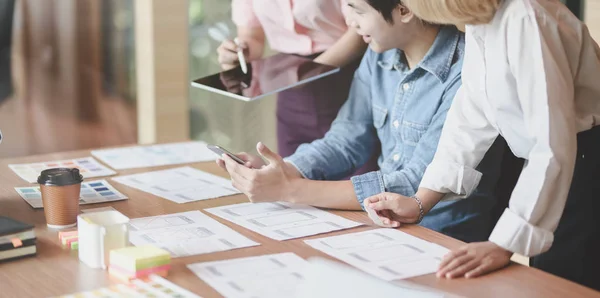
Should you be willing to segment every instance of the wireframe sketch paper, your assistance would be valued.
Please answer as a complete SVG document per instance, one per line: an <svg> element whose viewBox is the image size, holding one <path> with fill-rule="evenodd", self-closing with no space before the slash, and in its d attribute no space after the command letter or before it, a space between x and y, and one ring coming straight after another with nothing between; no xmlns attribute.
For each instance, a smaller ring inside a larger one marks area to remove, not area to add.
<svg viewBox="0 0 600 298"><path fill-rule="evenodd" d="M138 189L180 204L238 194L241 192L231 186L230 180L217 176L189 167L178 168L117 177L113 178L112 180L130 187Z"/></svg>
<svg viewBox="0 0 600 298"><path fill-rule="evenodd" d="M362 225L362 223L355 222L333 214L310 206L298 205L282 202L277 202L273 203L248 203L238 204L206 209L206 211L270 238L277 240L286 240L351 228Z"/></svg>
<svg viewBox="0 0 600 298"><path fill-rule="evenodd" d="M312 247L382 279L389 280L403 279L436 272L442 258L449 250L436 244L415 237L395 229L376 229L367 231L317 239L305 240L305 242Z"/></svg>
<svg viewBox="0 0 600 298"><path fill-rule="evenodd" d="M222 295L229 298L276 298L289 297L291 298L296 296L297 288L305 278L302 274L307 263L305 260L293 253L276 254L234 259L212 262L191 264L186 266L201 279L216 290Z"/></svg>
<svg viewBox="0 0 600 298"><path fill-rule="evenodd" d="M187 212L133 219L129 222L129 228L130 242L137 246L149 244L162 248L170 252L173 257L180 257L215 252L260 245L260 244L249 239L204 214L199 211L190 211Z"/></svg>
<svg viewBox="0 0 600 298"><path fill-rule="evenodd" d="M120 170L127 169L170 165L208 161L212 161L216 159L214 154L206 148L207 143L201 142L185 142L183 143L178 143L162 144L146 146L137 146L120 148L97 150L91 151L92 155L96 157L114 169Z"/></svg>
<svg viewBox="0 0 600 298"><path fill-rule="evenodd" d="M407 281L387 282L341 263L320 258L310 258L303 273L306 278L299 287L295 298L329 298L333 297L356 298L372 297L383 298L460 298L457 296Z"/></svg>

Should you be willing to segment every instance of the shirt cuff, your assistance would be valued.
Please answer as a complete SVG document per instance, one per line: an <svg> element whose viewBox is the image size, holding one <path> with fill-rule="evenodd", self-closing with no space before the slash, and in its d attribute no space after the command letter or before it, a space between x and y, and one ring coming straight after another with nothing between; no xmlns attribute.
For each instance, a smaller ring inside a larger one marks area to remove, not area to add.
<svg viewBox="0 0 600 298"><path fill-rule="evenodd" d="M307 176L306 172L300 167L295 163L294 162L287 159L283 159L285 160L283 161L292 166L301 174L304 179L311 179L307 177Z"/></svg>
<svg viewBox="0 0 600 298"><path fill-rule="evenodd" d="M531 224L507 208L500 218L489 238L490 241L507 250L516 253L529 257L537 255L547 251L552 245L554 236L552 232L535 226Z"/></svg>
<svg viewBox="0 0 600 298"><path fill-rule="evenodd" d="M364 204L364 200L372 196L380 193L385 192L384 182L382 173L380 171L376 171L361 175L355 176L351 178L358 201L364 210L363 202Z"/></svg>
<svg viewBox="0 0 600 298"><path fill-rule="evenodd" d="M427 168L420 184L420 187L426 188L441 193L449 193L443 198L445 200L469 197L476 188L480 181L482 176L482 173L472 168L455 163L438 161L434 160Z"/></svg>

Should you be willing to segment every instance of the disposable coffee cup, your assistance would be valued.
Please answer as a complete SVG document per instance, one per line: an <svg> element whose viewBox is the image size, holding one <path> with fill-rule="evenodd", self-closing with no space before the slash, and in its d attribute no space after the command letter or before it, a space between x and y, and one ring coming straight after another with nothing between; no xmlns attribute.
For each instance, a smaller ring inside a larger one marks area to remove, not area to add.
<svg viewBox="0 0 600 298"><path fill-rule="evenodd" d="M83 178L78 169L62 168L44 170L38 178L38 182L40 187L47 226L52 229L62 229L76 226L77 222L77 217L79 213L79 205L81 186Z"/></svg>

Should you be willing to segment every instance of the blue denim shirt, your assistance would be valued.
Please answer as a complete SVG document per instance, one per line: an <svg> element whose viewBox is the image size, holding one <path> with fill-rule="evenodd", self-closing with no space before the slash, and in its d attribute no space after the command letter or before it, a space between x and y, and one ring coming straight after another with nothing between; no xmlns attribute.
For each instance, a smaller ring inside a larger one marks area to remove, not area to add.
<svg viewBox="0 0 600 298"><path fill-rule="evenodd" d="M346 176L368 161L380 141L381 153L378 160L380 170L351 178L358 199L361 205L366 198L385 191L410 196L415 194L426 168L432 160L436 150L447 112L461 83L461 72L464 50L464 35L454 27L442 27L428 53L415 68L409 69L400 50L391 50L381 54L368 50L355 74L348 100L341 109L330 130L323 139L301 145L295 153L285 160L295 166L306 178L316 180L335 180ZM466 241L486 240L489 229L490 210L493 205L491 198L497 175L487 191L476 193L471 197L484 196L483 200L468 199L439 203L422 221L422 225ZM501 151L494 156L500 160ZM468 231L464 228L470 220Z"/></svg>

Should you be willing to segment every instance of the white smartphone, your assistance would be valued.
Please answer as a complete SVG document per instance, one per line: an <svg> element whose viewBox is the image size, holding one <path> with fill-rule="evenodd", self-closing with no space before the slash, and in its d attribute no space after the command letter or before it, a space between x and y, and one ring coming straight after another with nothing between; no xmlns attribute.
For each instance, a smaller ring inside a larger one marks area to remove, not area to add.
<svg viewBox="0 0 600 298"><path fill-rule="evenodd" d="M245 162L232 153L225 149L219 146L210 144L206 146L209 149L219 156L220 157L224 154L226 154L239 164L243 165L246 163Z"/></svg>

